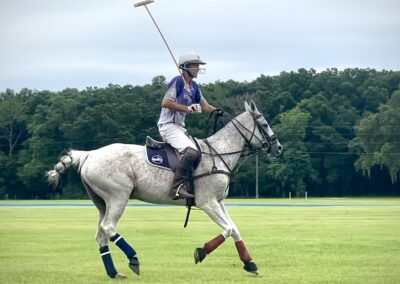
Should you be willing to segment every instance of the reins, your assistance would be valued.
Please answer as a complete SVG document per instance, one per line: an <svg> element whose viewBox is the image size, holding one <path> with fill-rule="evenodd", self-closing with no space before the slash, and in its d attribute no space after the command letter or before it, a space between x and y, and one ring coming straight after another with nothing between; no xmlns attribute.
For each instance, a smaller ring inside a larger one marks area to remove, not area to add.
<svg viewBox="0 0 400 284"><path fill-rule="evenodd" d="M216 110L211 112L208 120L209 122L214 114L214 135L217 129L218 118L222 118L225 125L227 124L224 119L224 115L226 116L246 142L245 145L248 148L236 151L222 153L218 153L212 146L207 139L203 140L209 149L209 152L202 151L201 154L212 156L213 165L211 171L206 172L192 177L193 180L199 178L207 176L214 174L224 174L232 178L238 170L243 162L234 170L229 167L223 156L231 155L240 153L242 157L251 156L262 150L261 149L255 148L251 145L251 141L254 137L263 142L255 133L257 125L256 121L254 121L254 126L252 130L250 130L234 117L228 113L225 112L221 115L216 114ZM215 157L218 157L224 164L228 171L222 170L217 169L215 161ZM245 136L238 126L251 133L250 140Z"/></svg>

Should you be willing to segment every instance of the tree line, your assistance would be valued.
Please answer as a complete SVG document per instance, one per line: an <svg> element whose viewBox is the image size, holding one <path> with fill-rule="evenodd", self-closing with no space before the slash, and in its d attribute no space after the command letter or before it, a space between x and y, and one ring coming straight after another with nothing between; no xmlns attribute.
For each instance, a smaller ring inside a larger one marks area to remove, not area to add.
<svg viewBox="0 0 400 284"><path fill-rule="evenodd" d="M233 115L244 112L244 101L253 100L269 122L284 147L284 152L280 158L270 161L263 154L259 158L259 196L264 197L283 197L289 194L303 196L306 191L311 196L339 196L400 195L399 173L400 169L400 72L359 68L340 70L334 68L319 72L303 69L272 76L262 75L250 82L220 81L201 85L203 94L210 103ZM166 89L167 79L161 75L153 78L151 83L141 86L109 84L106 88L89 87L83 90L68 88L58 92L23 89L18 92L8 89L0 93L0 198L19 199L40 199L55 198L54 192L47 184L44 172L52 168L60 155L69 149L91 150L113 143L143 144L147 135L160 139L156 126L160 110L160 104ZM242 165L231 185L230 196L251 197L255 195L255 159L250 156ZM64 191L63 198L84 198L86 194L75 171L66 171L59 189ZM189 116L187 123L189 132L195 137L204 138L211 135L213 125L206 114ZM221 120L218 126L223 127Z"/></svg>

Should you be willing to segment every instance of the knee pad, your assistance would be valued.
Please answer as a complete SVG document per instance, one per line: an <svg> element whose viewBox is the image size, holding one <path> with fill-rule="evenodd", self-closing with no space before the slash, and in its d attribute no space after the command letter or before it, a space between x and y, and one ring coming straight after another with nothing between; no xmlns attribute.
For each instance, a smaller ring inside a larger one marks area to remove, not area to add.
<svg viewBox="0 0 400 284"><path fill-rule="evenodd" d="M187 171L191 169L198 158L199 156L199 152L196 150L190 147L188 147L183 150L182 155L180 159L178 167L180 170Z"/></svg>
<svg viewBox="0 0 400 284"><path fill-rule="evenodd" d="M181 159L185 159L193 162L194 163L199 156L199 152L196 150L190 147L188 147L184 149L183 152Z"/></svg>

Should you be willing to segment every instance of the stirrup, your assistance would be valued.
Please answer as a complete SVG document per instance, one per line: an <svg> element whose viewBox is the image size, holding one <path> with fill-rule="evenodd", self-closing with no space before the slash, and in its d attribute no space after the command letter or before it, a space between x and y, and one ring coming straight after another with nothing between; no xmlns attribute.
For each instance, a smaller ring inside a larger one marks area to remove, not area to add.
<svg viewBox="0 0 400 284"><path fill-rule="evenodd" d="M181 188L184 184L184 182L182 182L177 188L176 192L175 193L175 197L174 195L173 200L177 200L183 198L194 198L194 195L188 192L187 192L186 188L181 194L180 190Z"/></svg>

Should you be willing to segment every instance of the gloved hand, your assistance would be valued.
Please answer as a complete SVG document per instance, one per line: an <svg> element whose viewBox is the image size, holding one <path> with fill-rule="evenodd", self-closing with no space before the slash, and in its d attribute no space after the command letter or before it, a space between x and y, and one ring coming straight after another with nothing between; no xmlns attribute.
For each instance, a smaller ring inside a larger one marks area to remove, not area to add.
<svg viewBox="0 0 400 284"><path fill-rule="evenodd" d="M202 113L202 109L200 104L193 104L189 106L188 105L188 109L191 114L191 112Z"/></svg>
<svg viewBox="0 0 400 284"><path fill-rule="evenodd" d="M224 112L222 109L217 108L217 109L214 110L216 116L219 117L223 116Z"/></svg>

